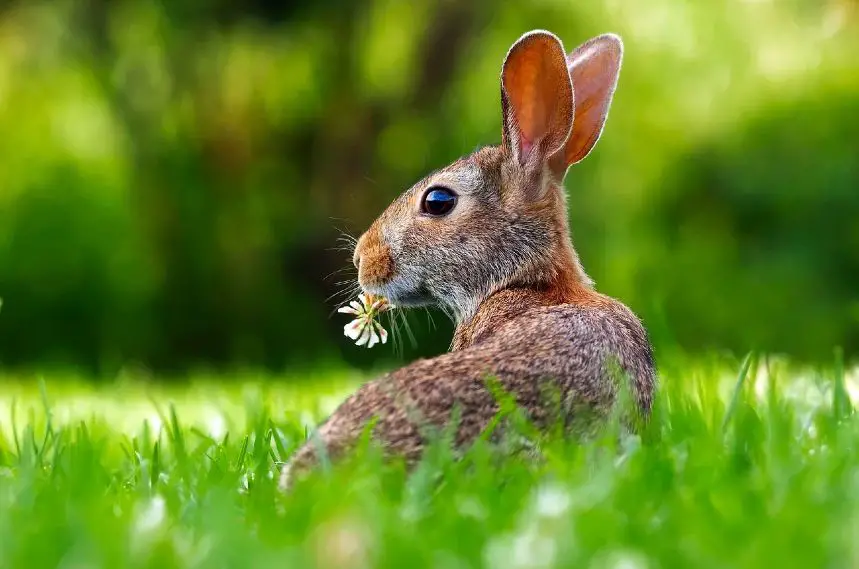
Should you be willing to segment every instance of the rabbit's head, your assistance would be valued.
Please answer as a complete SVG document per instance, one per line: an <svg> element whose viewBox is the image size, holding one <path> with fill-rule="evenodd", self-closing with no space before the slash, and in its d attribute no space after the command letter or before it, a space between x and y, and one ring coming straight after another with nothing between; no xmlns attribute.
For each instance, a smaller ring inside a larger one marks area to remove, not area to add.
<svg viewBox="0 0 859 569"><path fill-rule="evenodd" d="M510 49L501 70L502 143L498 146L484 147L431 174L400 195L358 240L353 257L363 290L385 296L399 306L439 305L461 321L474 313L482 300L499 289L515 286L536 287L556 295L559 303L590 283L570 242L563 179L569 166L585 158L597 142L605 123L620 69L623 48L619 37L608 34L591 39L567 55L560 40L548 31L533 31L522 36Z"/></svg>

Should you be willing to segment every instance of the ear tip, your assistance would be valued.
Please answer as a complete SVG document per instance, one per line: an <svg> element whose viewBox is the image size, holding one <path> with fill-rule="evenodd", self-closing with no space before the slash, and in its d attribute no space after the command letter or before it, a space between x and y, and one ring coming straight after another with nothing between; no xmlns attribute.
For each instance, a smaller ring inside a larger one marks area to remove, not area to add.
<svg viewBox="0 0 859 569"><path fill-rule="evenodd" d="M517 47L537 42L542 43L547 43L553 46L558 46L563 53L564 49L562 40L556 34L544 29L533 29L521 35L512 45L509 51L513 51Z"/></svg>
<svg viewBox="0 0 859 569"><path fill-rule="evenodd" d="M559 42L561 41L558 35L548 30L540 28L536 28L526 32L522 34L517 42L527 38L536 37L534 38L539 38L556 40Z"/></svg>
<svg viewBox="0 0 859 569"><path fill-rule="evenodd" d="M518 65L528 59L528 54L541 53L561 69L566 69L566 54L564 46L560 38L555 34L549 31L541 29L534 29L523 34L512 44L507 53L502 66L502 77L509 67Z"/></svg>
<svg viewBox="0 0 859 569"><path fill-rule="evenodd" d="M607 58L612 61L614 67L620 68L624 52L624 45L620 35L613 33L603 33L586 41L572 51L567 55L568 61L568 65L573 66L584 59L596 56L602 58Z"/></svg>
<svg viewBox="0 0 859 569"><path fill-rule="evenodd" d="M624 49L624 44L620 35L612 32L608 32L595 37L593 41L602 44L603 48L614 53L619 60L622 57Z"/></svg>

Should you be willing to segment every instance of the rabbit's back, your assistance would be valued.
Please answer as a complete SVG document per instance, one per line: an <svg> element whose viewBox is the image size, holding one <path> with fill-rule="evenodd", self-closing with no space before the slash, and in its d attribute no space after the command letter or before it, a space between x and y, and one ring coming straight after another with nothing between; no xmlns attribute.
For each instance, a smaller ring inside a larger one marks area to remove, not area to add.
<svg viewBox="0 0 859 569"><path fill-rule="evenodd" d="M617 363L631 380L634 395L642 413L649 413L655 378L653 359L646 333L636 316L620 303L610 301L587 306L567 305L534 307L487 330L470 346L429 359L422 359L364 385L345 401L320 428L320 439L326 442L328 452L337 455L357 440L370 419L376 419L373 435L390 453L402 456L410 461L418 459L425 443L426 426L442 428L452 419L454 408L458 408L456 443L462 446L474 440L499 411L497 401L487 385L487 378L495 378L538 425L551 420L554 409L547 398L554 394L562 396L560 410L574 415L581 412L604 414L615 399L618 384L612 379L613 367ZM296 461L312 460L313 445L307 445Z"/></svg>

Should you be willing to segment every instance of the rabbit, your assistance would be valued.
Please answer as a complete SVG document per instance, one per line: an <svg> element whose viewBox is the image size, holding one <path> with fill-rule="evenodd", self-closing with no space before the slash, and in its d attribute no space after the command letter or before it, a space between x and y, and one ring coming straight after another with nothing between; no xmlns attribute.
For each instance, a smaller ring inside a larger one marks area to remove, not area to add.
<svg viewBox="0 0 859 569"><path fill-rule="evenodd" d="M615 34L598 35L566 54L561 40L551 32L536 29L521 36L508 51L501 70L502 137L500 145L483 147L426 177L398 197L356 242L353 259L361 288L369 294L382 295L399 307L437 305L454 317L456 326L449 351L436 357L419 360L362 385L336 409L283 467L278 485L288 490L299 473L308 473L319 461L321 451L332 461L342 456L361 438L369 421L374 419L371 436L389 456L400 456L408 466L418 462L426 443L420 422L443 428L458 408L454 439L457 448L467 448L498 413L500 407L485 381L493 377L538 426L551 419L542 384L550 380L571 412L590 411L598 418L607 416L619 391L610 374L615 364L628 378L635 411L646 421L650 414L657 378L651 343L640 319L624 304L596 291L571 242L563 180L569 167L587 157L602 133L619 76L623 52L623 41Z"/></svg>

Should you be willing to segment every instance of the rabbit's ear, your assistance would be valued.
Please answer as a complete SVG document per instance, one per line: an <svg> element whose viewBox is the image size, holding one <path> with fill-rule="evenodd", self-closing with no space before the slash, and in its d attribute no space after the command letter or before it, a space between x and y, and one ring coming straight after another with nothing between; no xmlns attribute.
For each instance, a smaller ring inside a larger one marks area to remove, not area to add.
<svg viewBox="0 0 859 569"><path fill-rule="evenodd" d="M569 136L573 121L573 93L563 45L557 37L549 32L539 30L526 33L510 48L502 68L501 83L503 126L503 145L508 149L514 161L531 172L542 171L545 161L563 148Z"/></svg>
<svg viewBox="0 0 859 569"><path fill-rule="evenodd" d="M575 114L573 128L565 147L561 171L585 158L594 147L600 136L606 121L619 76L623 52L622 40L614 34L604 34L591 39L575 49L566 57L572 81L575 100Z"/></svg>

